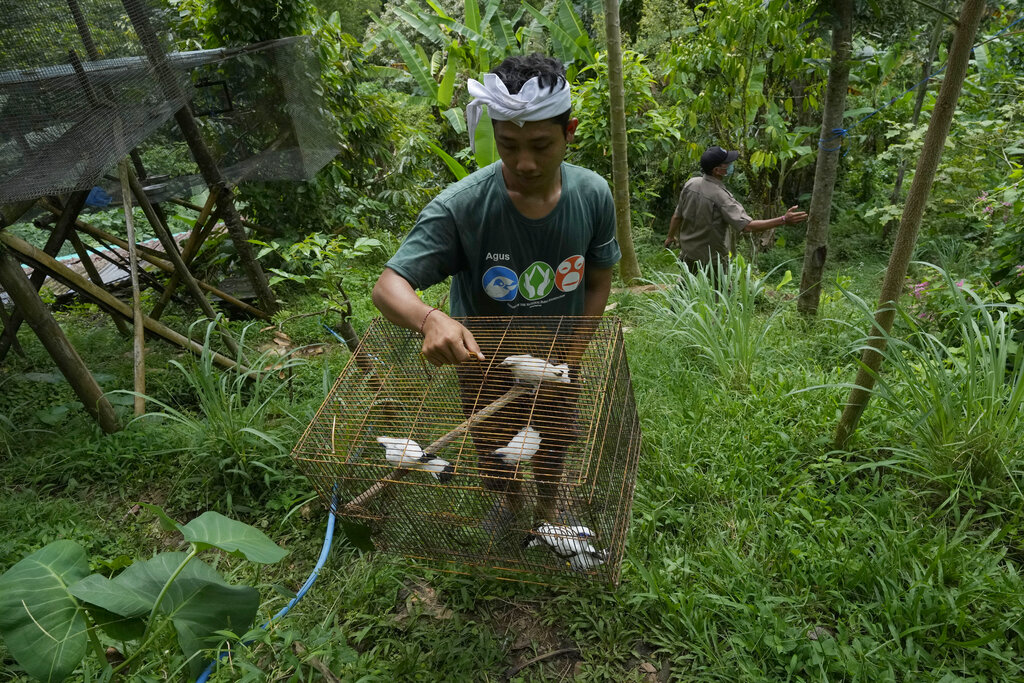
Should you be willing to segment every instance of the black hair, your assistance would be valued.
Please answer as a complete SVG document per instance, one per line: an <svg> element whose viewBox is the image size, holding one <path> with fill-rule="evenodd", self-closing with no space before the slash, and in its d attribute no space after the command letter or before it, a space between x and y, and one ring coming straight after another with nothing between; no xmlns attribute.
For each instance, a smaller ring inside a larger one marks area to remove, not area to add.
<svg viewBox="0 0 1024 683"><path fill-rule="evenodd" d="M526 82L532 78L537 77L542 88L553 90L561 87L562 83L567 82L564 65L557 59L537 53L524 56L520 55L508 57L491 72L501 79L510 94L518 94ZM562 113L548 120L559 125L563 128L563 132L567 132L568 126L571 116L571 108Z"/></svg>

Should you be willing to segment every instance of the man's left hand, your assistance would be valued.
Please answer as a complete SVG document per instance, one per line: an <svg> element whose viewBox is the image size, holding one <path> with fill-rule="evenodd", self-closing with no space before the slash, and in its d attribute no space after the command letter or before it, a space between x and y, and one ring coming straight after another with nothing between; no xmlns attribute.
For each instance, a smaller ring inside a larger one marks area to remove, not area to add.
<svg viewBox="0 0 1024 683"><path fill-rule="evenodd" d="M800 211L798 205L789 208L784 217L784 221L786 225L798 224L807 220L808 216L807 212Z"/></svg>

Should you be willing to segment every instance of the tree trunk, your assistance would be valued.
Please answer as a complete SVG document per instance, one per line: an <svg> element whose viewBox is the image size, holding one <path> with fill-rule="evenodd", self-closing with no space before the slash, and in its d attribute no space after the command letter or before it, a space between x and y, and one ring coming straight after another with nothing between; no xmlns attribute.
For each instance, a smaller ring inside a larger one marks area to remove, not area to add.
<svg viewBox="0 0 1024 683"><path fill-rule="evenodd" d="M832 58L827 86L812 197L806 233L805 252L797 310L808 316L816 316L820 299L822 275L826 260L832 198L838 167L842 137L833 135L832 131L842 127L849 76L853 29L853 0L832 0Z"/></svg>
<svg viewBox="0 0 1024 683"><path fill-rule="evenodd" d="M642 276L632 240L629 175L622 61L622 55L618 0L604 0L606 39L608 50L609 91L610 95L610 123L612 146L614 201L616 214L616 235L622 254L620 265L620 276L625 283L632 284Z"/></svg>
<svg viewBox="0 0 1024 683"><path fill-rule="evenodd" d="M925 80L929 76L938 51L938 47L946 19L944 15L940 13L936 18L928 53L921 66L921 79ZM918 89L911 121L913 127L918 124L925 97L928 90L928 82L923 82ZM903 183L905 175L906 165L905 160L901 160L898 170L890 203L895 205L901 200ZM882 236L883 240L887 240L891 230L895 225L895 220L889 220L883 227ZM946 11L948 4L948 0L943 0L941 8L942 12Z"/></svg>
<svg viewBox="0 0 1024 683"><path fill-rule="evenodd" d="M860 368L836 430L835 441L837 448L844 448L857 427L860 418L867 406L882 359L880 352L887 348L884 333L890 333L894 319L896 302L902 291L907 270L912 255L925 206L950 127L964 79L978 26L985 7L985 0L965 0L950 50L946 73L930 121L883 282L871 340L862 354Z"/></svg>

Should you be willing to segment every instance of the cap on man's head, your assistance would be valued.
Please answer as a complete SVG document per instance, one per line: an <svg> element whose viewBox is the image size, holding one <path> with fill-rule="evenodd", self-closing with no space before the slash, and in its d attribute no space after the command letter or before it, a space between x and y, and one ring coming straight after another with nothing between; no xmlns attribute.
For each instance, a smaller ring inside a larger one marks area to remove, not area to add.
<svg viewBox="0 0 1024 683"><path fill-rule="evenodd" d="M739 155L739 151L727 151L718 146L711 146L703 154L700 161L701 168L704 173L709 174L717 167L724 163L730 163L736 160Z"/></svg>

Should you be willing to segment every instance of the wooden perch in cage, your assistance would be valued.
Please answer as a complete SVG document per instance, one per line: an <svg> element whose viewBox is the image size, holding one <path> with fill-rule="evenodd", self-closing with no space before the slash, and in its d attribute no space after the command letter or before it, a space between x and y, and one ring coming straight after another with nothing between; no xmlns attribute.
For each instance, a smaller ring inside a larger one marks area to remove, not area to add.
<svg viewBox="0 0 1024 683"><path fill-rule="evenodd" d="M467 432L474 422L485 419L503 408L509 403L523 395L532 391L532 387L525 385L516 385L500 397L471 416L466 420L427 446L423 448L424 456L431 456L441 451L459 436ZM354 512L372 500L378 495L390 484L403 478L413 470L406 468L398 468L381 478L366 490L343 507L342 514Z"/></svg>

